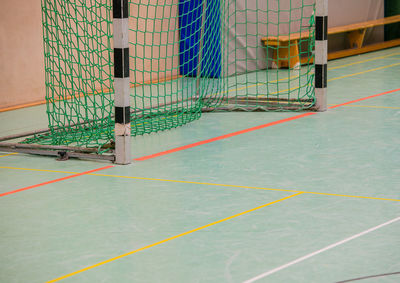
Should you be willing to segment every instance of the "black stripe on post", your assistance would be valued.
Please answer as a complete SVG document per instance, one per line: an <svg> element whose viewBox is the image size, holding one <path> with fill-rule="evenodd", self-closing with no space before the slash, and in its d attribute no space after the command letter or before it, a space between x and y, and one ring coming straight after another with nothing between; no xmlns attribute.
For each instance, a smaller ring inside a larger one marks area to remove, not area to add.
<svg viewBox="0 0 400 283"><path fill-rule="evenodd" d="M129 48L124 48L124 63L123 67L124 71L124 78L129 77Z"/></svg>
<svg viewBox="0 0 400 283"><path fill-rule="evenodd" d="M113 0L113 17L117 19L128 18L128 13L129 9L128 8L128 0Z"/></svg>
<svg viewBox="0 0 400 283"><path fill-rule="evenodd" d="M328 22L328 16L316 16L316 29L315 40L327 40Z"/></svg>
<svg viewBox="0 0 400 283"><path fill-rule="evenodd" d="M327 64L322 64L324 65L319 64L315 64L315 87L318 88L326 88L327 86Z"/></svg>
<svg viewBox="0 0 400 283"><path fill-rule="evenodd" d="M116 78L125 78L129 77L129 48L123 48L125 49L119 48L114 48L114 74Z"/></svg>
<svg viewBox="0 0 400 283"><path fill-rule="evenodd" d="M122 124L126 124L130 123L130 106L122 107L117 107L116 105L115 110L115 123Z"/></svg>

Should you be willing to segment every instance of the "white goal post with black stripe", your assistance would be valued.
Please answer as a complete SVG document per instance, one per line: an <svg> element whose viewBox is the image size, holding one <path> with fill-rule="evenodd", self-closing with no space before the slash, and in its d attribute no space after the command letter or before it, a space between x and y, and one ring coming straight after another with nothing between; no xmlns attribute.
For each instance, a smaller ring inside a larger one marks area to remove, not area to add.
<svg viewBox="0 0 400 283"><path fill-rule="evenodd" d="M328 0L316 0L315 28L315 90L316 98L315 109L318 111L327 111L327 63L328 55L327 57L328 43L327 37L328 31Z"/></svg>
<svg viewBox="0 0 400 283"><path fill-rule="evenodd" d="M128 36L129 32L129 7L128 0L113 0L113 18L114 40L114 86L115 94L114 98L115 112L115 164L127 164L131 163L131 136L130 113L130 92L129 59L129 40Z"/></svg>

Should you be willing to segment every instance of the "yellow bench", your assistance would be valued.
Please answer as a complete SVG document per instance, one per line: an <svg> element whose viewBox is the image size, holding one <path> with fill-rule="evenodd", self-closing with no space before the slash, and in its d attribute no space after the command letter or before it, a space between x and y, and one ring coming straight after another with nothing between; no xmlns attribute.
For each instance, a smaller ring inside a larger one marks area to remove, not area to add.
<svg viewBox="0 0 400 283"><path fill-rule="evenodd" d="M369 28L400 22L400 15L390 17L337 27L329 28L328 31L328 35L346 33L351 47L351 49L349 49L333 52L328 54L328 60L340 58L368 52L382 49L400 45L400 39L396 39L369 45L363 46L366 30ZM299 42L309 38L309 32L302 32L300 33L296 33L289 36L273 36L263 37L261 40L265 46L273 46L277 47L274 51L273 58L277 68L285 67L294 68L299 65L308 61L308 58L300 58L299 53Z"/></svg>

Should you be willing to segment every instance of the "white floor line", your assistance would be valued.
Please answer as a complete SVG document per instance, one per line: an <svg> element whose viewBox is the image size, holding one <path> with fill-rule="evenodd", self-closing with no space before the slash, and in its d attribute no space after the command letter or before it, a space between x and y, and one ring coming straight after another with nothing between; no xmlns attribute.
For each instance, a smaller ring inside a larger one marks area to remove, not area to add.
<svg viewBox="0 0 400 283"><path fill-rule="evenodd" d="M252 278L245 281L243 282L246 283L250 283L266 277L270 275L300 262L331 249L338 246L369 233L388 225L400 220L400 216L396 218L379 225L364 231L360 233L340 241L330 245L326 247L309 254L283 265Z"/></svg>

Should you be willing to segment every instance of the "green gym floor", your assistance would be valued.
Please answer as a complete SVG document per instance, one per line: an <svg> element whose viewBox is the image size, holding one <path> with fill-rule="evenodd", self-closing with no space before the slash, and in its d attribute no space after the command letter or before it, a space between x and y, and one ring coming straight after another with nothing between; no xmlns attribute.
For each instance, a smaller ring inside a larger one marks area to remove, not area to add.
<svg viewBox="0 0 400 283"><path fill-rule="evenodd" d="M159 133L134 138L132 147L135 161L129 166L115 166L111 163L79 160L57 161L53 158L19 154L0 153L0 282L255 282L400 282L400 47L329 62L328 111L323 113L303 112L207 113L199 120L179 128ZM0 113L1 136L46 127L45 105ZM237 132L260 125L264 126L247 131Z"/></svg>

